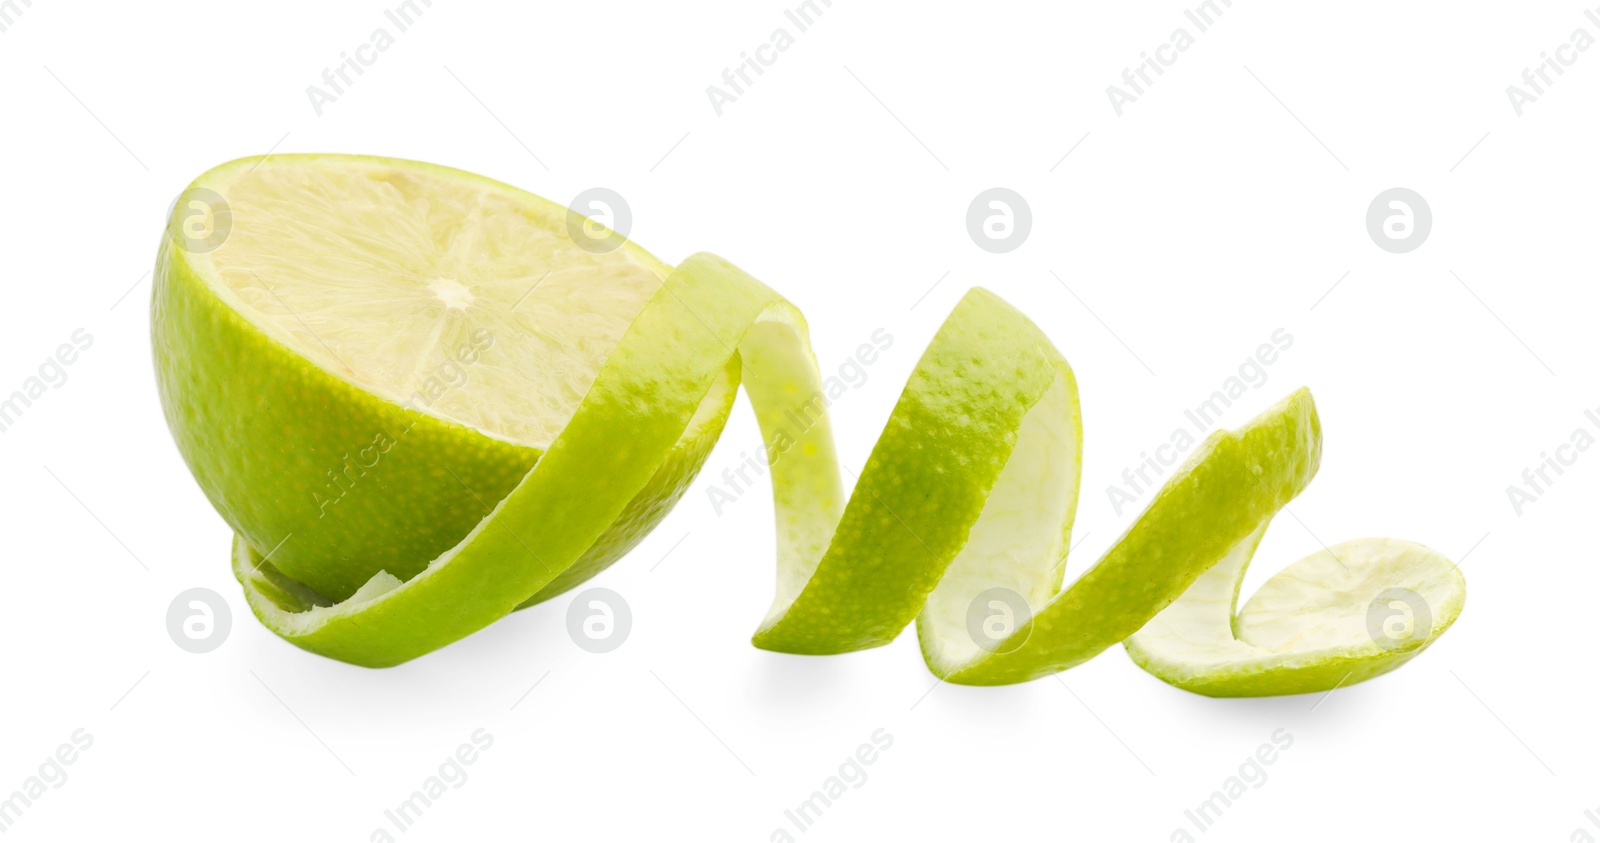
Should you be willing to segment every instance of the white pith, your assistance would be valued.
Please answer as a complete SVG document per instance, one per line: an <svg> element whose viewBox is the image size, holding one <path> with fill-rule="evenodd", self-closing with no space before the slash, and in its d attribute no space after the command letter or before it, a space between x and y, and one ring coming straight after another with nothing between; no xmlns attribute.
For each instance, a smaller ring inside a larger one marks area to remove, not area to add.
<svg viewBox="0 0 1600 843"><path fill-rule="evenodd" d="M975 599L989 589L1005 588L1021 597L1029 607L1026 617L1011 611L1006 620L1018 628L1053 599L1061 583L1069 535L1061 527L1074 517L1080 461L1079 444L1069 421L1071 393L1065 381L1058 379L1023 417L1015 445L963 547L928 598L918 618L918 631L931 668L953 671L988 654L968 628L968 613ZM1005 606L985 606L984 611L1005 612Z"/></svg>

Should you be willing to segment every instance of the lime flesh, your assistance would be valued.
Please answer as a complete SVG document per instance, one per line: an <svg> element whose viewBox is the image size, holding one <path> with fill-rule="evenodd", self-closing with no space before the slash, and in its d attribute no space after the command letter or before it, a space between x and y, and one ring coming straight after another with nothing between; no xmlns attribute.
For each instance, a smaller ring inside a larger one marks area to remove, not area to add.
<svg viewBox="0 0 1600 843"><path fill-rule="evenodd" d="M312 363L375 395L515 444L543 450L566 423L616 342L665 277L669 269L635 247L594 253L576 246L565 230L565 212L511 190L472 180L364 160L336 159L311 167L294 158L274 157L254 166L215 173L199 183L225 196L233 212L233 231L220 249L194 256L191 263L204 277L219 279L242 315Z"/></svg>

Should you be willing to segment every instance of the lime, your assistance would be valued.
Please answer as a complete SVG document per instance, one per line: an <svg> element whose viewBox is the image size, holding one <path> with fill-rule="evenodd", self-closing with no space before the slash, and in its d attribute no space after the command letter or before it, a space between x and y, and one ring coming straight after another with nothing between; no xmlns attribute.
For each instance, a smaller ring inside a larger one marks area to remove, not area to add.
<svg viewBox="0 0 1600 843"><path fill-rule="evenodd" d="M532 468L587 391L607 353L670 270L633 244L601 254L576 247L565 231L565 209L523 192L464 172L410 162L346 156L277 156L231 162L204 174L184 197L211 197L200 211L231 216L222 245L195 247L188 199L179 201L158 261L151 320L157 372L165 412L180 449L207 496L244 542L270 555L270 565L329 604L348 598L381 571L408 580L460 540ZM704 406L653 480L573 571L592 574L619 558L669 510L714 442L732 402L737 372L731 368L706 395Z"/></svg>
<svg viewBox="0 0 1600 843"><path fill-rule="evenodd" d="M777 514L777 590L755 645L791 653L838 653L886 644L915 620L930 671L949 681L983 685L1022 681L1067 669L1124 640L1138 664L1169 683L1206 694L1274 694L1326 689L1379 674L1414 656L1455 621L1465 585L1449 561L1419 546L1375 539L1330 549L1279 574L1234 618L1238 580L1269 520L1311 481L1321 458L1321 426L1308 391L1296 392L1238 431L1215 433L1196 449L1108 554L1066 590L1060 590L1078 494L1083 435L1076 384L1070 366L1033 322L992 294L975 288L954 309L918 363L851 495L841 489L821 379L800 313L778 294L716 256L695 255L673 270L613 232L571 225L565 208L478 176L422 163L348 156L279 156L228 163L199 178L178 204L158 262L152 326L163 405L181 451L208 497L235 531L234 570L258 619L294 645L355 664L386 667L422 655L595 575L648 533L684 492L720 433L741 384L763 430Z"/></svg>

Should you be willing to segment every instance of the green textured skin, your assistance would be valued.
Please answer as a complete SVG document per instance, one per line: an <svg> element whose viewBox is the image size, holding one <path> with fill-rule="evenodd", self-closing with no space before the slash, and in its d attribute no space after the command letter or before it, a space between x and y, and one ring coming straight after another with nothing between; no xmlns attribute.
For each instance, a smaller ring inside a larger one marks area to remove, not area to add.
<svg viewBox="0 0 1600 843"><path fill-rule="evenodd" d="M1345 655L1314 660L1287 661L1272 668L1245 673L1228 673L1175 676L1155 669L1128 649L1135 663L1172 685L1202 695L1216 697L1247 697L1312 693L1355 684L1393 671L1419 654L1427 646L1424 642L1405 651L1380 655L1364 650L1355 650Z"/></svg>
<svg viewBox="0 0 1600 843"><path fill-rule="evenodd" d="M963 298L920 359L863 471L826 555L803 592L780 623L760 632L753 643L764 649L807 654L840 653L888 644L913 620L966 540L1013 448L1023 417L1057 376L1072 377L1064 361L1034 324L993 294L977 288Z"/></svg>
<svg viewBox="0 0 1600 843"><path fill-rule="evenodd" d="M1301 389L1238 430L1213 433L1171 477L1142 515L1105 556L1015 635L1026 640L1019 648L993 655L947 678L962 684L1001 684L1023 681L1069 669L1128 637L1173 601L1237 544L1273 516L1308 485L1320 464L1322 429L1309 391Z"/></svg>

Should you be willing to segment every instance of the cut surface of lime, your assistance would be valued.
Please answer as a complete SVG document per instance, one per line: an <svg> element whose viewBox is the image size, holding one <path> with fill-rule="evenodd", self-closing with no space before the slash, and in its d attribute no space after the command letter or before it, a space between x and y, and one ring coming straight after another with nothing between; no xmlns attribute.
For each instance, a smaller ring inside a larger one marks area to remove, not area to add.
<svg viewBox="0 0 1600 843"><path fill-rule="evenodd" d="M929 670L949 682L1016 683L1066 670L1121 642L1144 669L1175 686L1216 696L1296 693L1337 687L1394 669L1433 642L1459 615L1466 589L1453 564L1417 544L1363 539L1308 557L1274 578L1235 616L1242 573L1271 519L1309 484L1321 461L1321 424L1309 391L1297 391L1237 430L1212 433L1176 471L1106 555L1062 590L1080 481L1083 435L1076 380L1066 360L1034 322L991 293L975 288L960 301L921 356L850 494L841 485L827 413L829 398L798 309L723 259L701 253L670 269L624 239L577 242L562 207L487 179L427 164L348 156L280 156L223 165L191 187L226 202L230 230L220 244L168 237L158 262L152 329L164 408L180 449L217 510L235 528L234 571L261 622L296 646L355 664L387 667L428 653L587 579L620 557L663 518L695 477L743 385L762 432L777 517L777 592L753 642L761 648L810 655L882 646L915 622Z"/></svg>
<svg viewBox="0 0 1600 843"><path fill-rule="evenodd" d="M374 394L520 445L546 447L576 408L611 349L665 277L669 269L635 247L591 252L573 241L566 231L566 209L490 182L366 159L273 157L254 165L219 170L200 184L227 198L234 228L221 248L195 257L194 268L224 287L241 314L306 359Z"/></svg>

